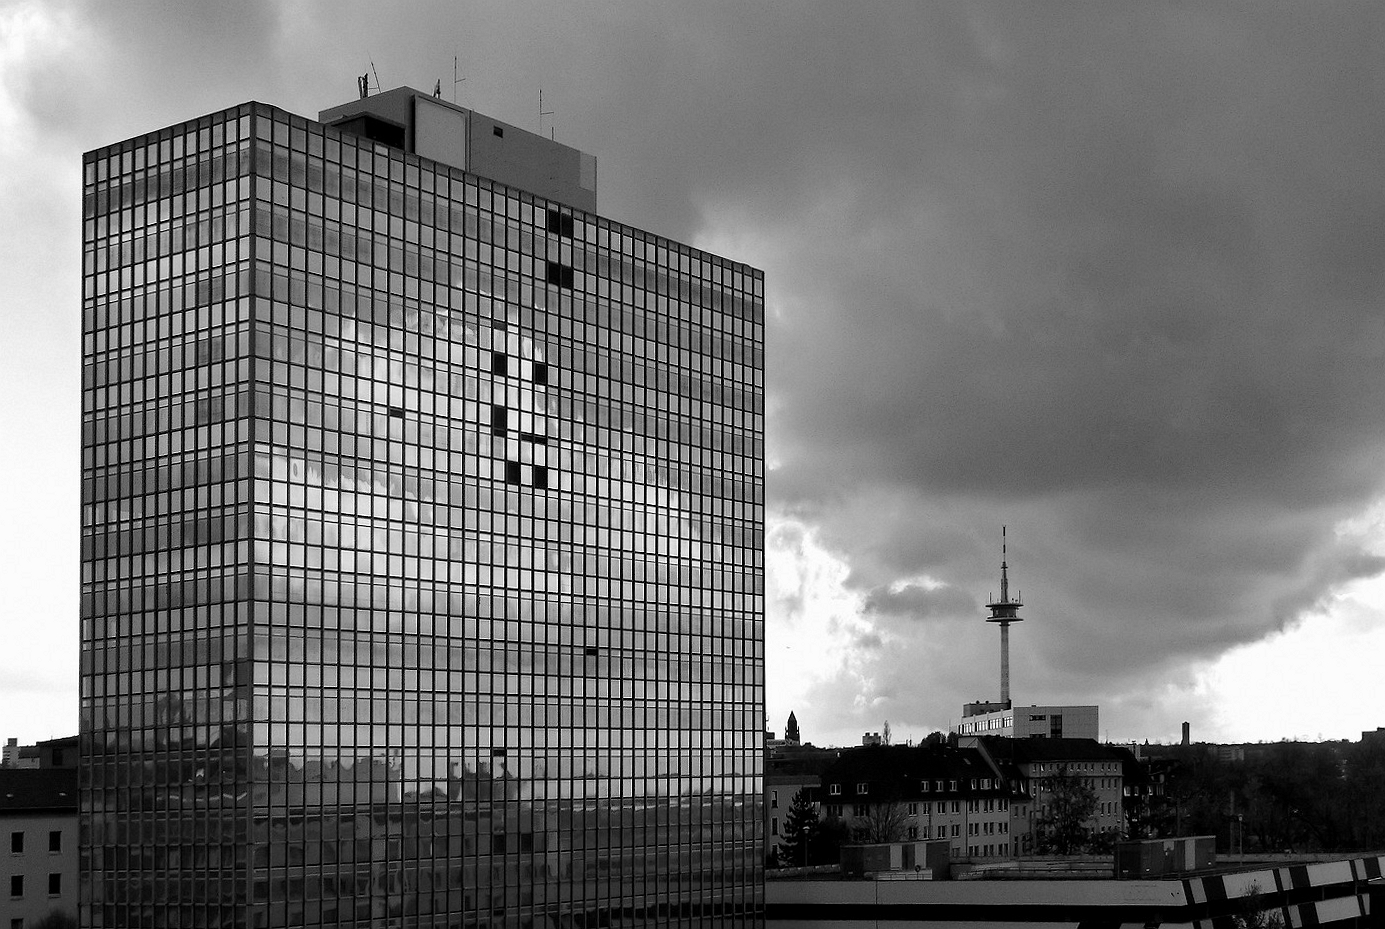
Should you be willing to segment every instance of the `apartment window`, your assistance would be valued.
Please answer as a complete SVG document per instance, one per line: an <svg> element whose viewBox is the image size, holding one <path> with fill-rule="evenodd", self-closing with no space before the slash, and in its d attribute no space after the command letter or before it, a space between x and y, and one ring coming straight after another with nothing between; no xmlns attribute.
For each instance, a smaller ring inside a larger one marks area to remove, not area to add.
<svg viewBox="0 0 1385 929"><path fill-rule="evenodd" d="M24 929L24 920L21 916L17 918L11 918L10 923L10 929Z"/></svg>
<svg viewBox="0 0 1385 929"><path fill-rule="evenodd" d="M960 834L960 824L955 823L951 825L951 837L958 837Z"/></svg>
<svg viewBox="0 0 1385 929"><path fill-rule="evenodd" d="M949 780L949 790L954 792L957 791L957 780Z"/></svg>
<svg viewBox="0 0 1385 929"><path fill-rule="evenodd" d="M11 852L18 854L24 852L24 831L15 831L11 833Z"/></svg>
<svg viewBox="0 0 1385 929"><path fill-rule="evenodd" d="M946 837L946 825L938 825L936 828L936 837L941 839Z"/></svg>
<svg viewBox="0 0 1385 929"><path fill-rule="evenodd" d="M869 809L867 804L853 804L853 816L858 817L864 817L868 815L868 811Z"/></svg>
<svg viewBox="0 0 1385 929"><path fill-rule="evenodd" d="M49 832L49 852L60 852L62 849L62 834L60 830L54 830Z"/></svg>
<svg viewBox="0 0 1385 929"><path fill-rule="evenodd" d="M772 809L777 809L778 805L778 794L777 790L771 790L771 801L770 805Z"/></svg>
<svg viewBox="0 0 1385 929"><path fill-rule="evenodd" d="M776 836L779 834L778 829L778 818L774 816L771 820L771 834Z"/></svg>
<svg viewBox="0 0 1385 929"><path fill-rule="evenodd" d="M48 895L53 896L60 895L62 891L62 873L50 873L48 876Z"/></svg>
<svg viewBox="0 0 1385 929"><path fill-rule="evenodd" d="M13 875L10 879L10 896L13 898L19 898L23 897L24 891L24 879L22 875Z"/></svg>
<svg viewBox="0 0 1385 929"><path fill-rule="evenodd" d="M841 791L841 784L831 784L829 787L829 794L834 796L836 795L840 795Z"/></svg>
<svg viewBox="0 0 1385 929"><path fill-rule="evenodd" d="M908 803L908 815L918 815L918 803L914 802Z"/></svg>
<svg viewBox="0 0 1385 929"><path fill-rule="evenodd" d="M908 837L910 840L914 840L918 839L919 832L918 827L914 826L910 826L908 829Z"/></svg>
<svg viewBox="0 0 1385 929"><path fill-rule="evenodd" d="M861 782L856 785L856 792L859 794L864 794L868 793L868 783L864 782Z"/></svg>
<svg viewBox="0 0 1385 929"><path fill-rule="evenodd" d="M921 781L921 792L929 792L930 781L926 780Z"/></svg>

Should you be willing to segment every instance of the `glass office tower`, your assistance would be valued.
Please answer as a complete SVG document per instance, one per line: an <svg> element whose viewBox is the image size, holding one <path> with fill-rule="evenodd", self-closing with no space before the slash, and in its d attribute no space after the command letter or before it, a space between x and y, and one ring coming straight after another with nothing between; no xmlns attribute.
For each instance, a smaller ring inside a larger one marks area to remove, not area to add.
<svg viewBox="0 0 1385 929"><path fill-rule="evenodd" d="M82 635L82 920L85 927L381 927L754 926L762 923L763 557L763 275L756 270L415 154L410 138L356 135L261 104L248 104L90 152L84 160Z"/></svg>

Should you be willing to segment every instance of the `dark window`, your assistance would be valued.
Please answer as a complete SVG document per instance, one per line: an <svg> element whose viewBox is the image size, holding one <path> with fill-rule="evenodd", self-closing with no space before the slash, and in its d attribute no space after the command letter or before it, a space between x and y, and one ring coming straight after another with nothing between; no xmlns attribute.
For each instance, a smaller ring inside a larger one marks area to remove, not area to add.
<svg viewBox="0 0 1385 929"><path fill-rule="evenodd" d="M48 895L61 895L62 877L61 873L50 873L48 877Z"/></svg>
<svg viewBox="0 0 1385 929"><path fill-rule="evenodd" d="M24 879L22 875L15 875L10 877L10 893L11 897L22 897L24 893Z"/></svg>
<svg viewBox="0 0 1385 929"><path fill-rule="evenodd" d="M505 467L505 478L507 483L513 484L517 484L521 483L521 466L519 462L515 461L507 461Z"/></svg>
<svg viewBox="0 0 1385 929"><path fill-rule="evenodd" d="M572 216L563 214L556 210L550 209L547 213L547 230L551 233L569 237L574 236L574 220Z"/></svg>
<svg viewBox="0 0 1385 929"><path fill-rule="evenodd" d="M492 405L491 426L493 434L499 436L505 436L507 433L507 408L501 405Z"/></svg>
<svg viewBox="0 0 1385 929"><path fill-rule="evenodd" d="M390 406L388 412L391 417L402 418L404 417L404 413L403 408Z"/></svg>
<svg viewBox="0 0 1385 929"><path fill-rule="evenodd" d="M24 832L20 831L16 831L11 833L11 853L23 853L24 849Z"/></svg>
<svg viewBox="0 0 1385 929"><path fill-rule="evenodd" d="M586 646L585 649L585 655L591 657L596 657L598 654L598 648L594 646Z"/></svg>
<svg viewBox="0 0 1385 929"><path fill-rule="evenodd" d="M504 132L503 127L497 125L493 127L493 135L497 137L504 137Z"/></svg>
<svg viewBox="0 0 1385 929"><path fill-rule="evenodd" d="M548 385L548 368L546 362L535 362L533 366L533 380L535 384L544 385Z"/></svg>
<svg viewBox="0 0 1385 929"><path fill-rule="evenodd" d="M547 489L548 485L547 470L546 466L535 465L533 469L533 486L537 489Z"/></svg>
<svg viewBox="0 0 1385 929"><path fill-rule="evenodd" d="M60 852L62 849L62 834L60 830L54 830L49 832L49 852Z"/></svg>
<svg viewBox="0 0 1385 929"><path fill-rule="evenodd" d="M508 375L508 357L506 353L502 352L493 352L492 363L492 373L499 375Z"/></svg>
<svg viewBox="0 0 1385 929"><path fill-rule="evenodd" d="M573 268L556 262L548 261L546 265L546 279L549 284L570 288L574 286L575 281Z"/></svg>
<svg viewBox="0 0 1385 929"><path fill-rule="evenodd" d="M62 766L64 761L64 754L62 749L54 749L52 752L52 765L56 767ZM216 345L220 345L219 341Z"/></svg>

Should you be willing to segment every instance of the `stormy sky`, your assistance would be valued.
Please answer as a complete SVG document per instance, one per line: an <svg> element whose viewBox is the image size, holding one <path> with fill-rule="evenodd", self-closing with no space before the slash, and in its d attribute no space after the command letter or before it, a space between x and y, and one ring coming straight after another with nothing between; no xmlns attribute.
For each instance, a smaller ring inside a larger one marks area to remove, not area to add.
<svg viewBox="0 0 1385 929"><path fill-rule="evenodd" d="M1385 13L1370 5L786 3L118 3L9 0L0 14L0 488L0 616L10 645L0 653L1 734L31 740L75 732L78 564L80 155L88 149L253 98L308 115L355 97L355 76L373 68L383 87L443 85L445 97L598 155L601 214L762 267L768 289L768 726L779 731L790 709L816 743L849 743L889 721L896 738L919 737L958 719L963 701L998 697L997 631L983 622L988 595L998 591L1001 525L1008 526L1012 589L1023 591L1026 621L1013 629L1012 688L1017 703L1100 703L1104 737L1169 740L1185 719L1207 740L1351 737L1385 722L1373 662L1385 647L1385 313L1385 83L1379 57Z"/></svg>

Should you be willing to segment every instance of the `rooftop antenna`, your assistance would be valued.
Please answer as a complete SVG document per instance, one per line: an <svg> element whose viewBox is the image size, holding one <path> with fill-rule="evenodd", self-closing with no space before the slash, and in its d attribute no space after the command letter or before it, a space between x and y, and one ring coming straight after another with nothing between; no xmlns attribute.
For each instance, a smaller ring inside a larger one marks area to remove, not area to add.
<svg viewBox="0 0 1385 929"><path fill-rule="evenodd" d="M1009 681L1009 623L1023 621L1017 611L1022 605L1022 601L1018 594L1013 600L1009 594L1006 531L1006 527L1002 526L1002 566L1001 589L999 598L987 604L992 614L986 621L1000 624L1001 634L1001 701L1007 709L1011 704Z"/></svg>
<svg viewBox="0 0 1385 929"><path fill-rule="evenodd" d="M457 85L466 81L466 77L458 77L458 57L454 52L454 69L453 92L453 103L457 104Z"/></svg>
<svg viewBox="0 0 1385 929"><path fill-rule="evenodd" d="M377 91L381 90L382 86L372 59L371 60L368 55L368 59L370 63L371 72L374 77Z"/></svg>
<svg viewBox="0 0 1385 929"><path fill-rule="evenodd" d="M543 103L543 92L540 86L539 93L539 129L541 135L543 116L553 116L555 111L549 110L545 111ZM555 124L551 124L550 133L551 131L551 139L555 139Z"/></svg>

